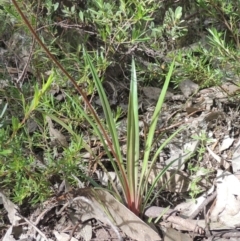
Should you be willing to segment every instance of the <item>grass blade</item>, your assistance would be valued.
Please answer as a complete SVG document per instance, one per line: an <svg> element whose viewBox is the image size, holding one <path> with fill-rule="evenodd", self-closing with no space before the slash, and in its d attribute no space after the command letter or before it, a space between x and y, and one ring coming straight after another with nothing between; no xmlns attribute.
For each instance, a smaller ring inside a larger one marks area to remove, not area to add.
<svg viewBox="0 0 240 241"><path fill-rule="evenodd" d="M117 132L111 109L107 98L101 82L87 52L84 49L85 59L87 64L89 65L93 79L97 89L101 102L109 131L112 138L112 143L114 147L115 155L116 160L118 168L116 167L114 159L110 159L114 169L116 173L117 174L122 186L124 195L127 202L128 204L130 201L130 195L128 181L126 174L126 170L123 161Z"/></svg>
<svg viewBox="0 0 240 241"><path fill-rule="evenodd" d="M149 157L153 141L154 135L156 128L157 123L159 115L161 111L162 105L163 104L170 80L173 72L174 66L174 60L171 65L165 80L165 82L159 98L154 112L153 114L151 123L149 128L149 132L147 138L145 149L143 162L141 175L140 176L140 180L139 185L141 189L140 191L139 189L139 195L140 195L144 192L145 186L143 185L146 178L146 174L148 170L148 165Z"/></svg>
<svg viewBox="0 0 240 241"><path fill-rule="evenodd" d="M132 71L130 88L129 101L128 112L127 135L127 177L128 177L130 193L132 201L131 204L132 205L136 207L138 206L138 198L135 196L137 192L138 184L138 177L139 155L139 128L138 105L137 81L135 65L134 59L132 59ZM134 207L130 208L133 212Z"/></svg>

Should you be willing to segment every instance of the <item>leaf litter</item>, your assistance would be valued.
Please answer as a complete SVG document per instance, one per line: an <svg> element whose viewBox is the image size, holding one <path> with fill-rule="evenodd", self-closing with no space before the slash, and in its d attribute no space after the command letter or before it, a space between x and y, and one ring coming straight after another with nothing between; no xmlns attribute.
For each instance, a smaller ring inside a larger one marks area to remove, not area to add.
<svg viewBox="0 0 240 241"><path fill-rule="evenodd" d="M174 237L178 240L191 240L191 237L210 237L208 230L218 233L225 229L225 237L230 237L233 230L237 232L240 222L240 200L239 196L240 184L239 179L234 174L239 172L238 164L239 142L235 144L235 138L231 137L231 133L222 125L223 135L220 130L215 136L215 144L206 145L202 166L218 169L214 182L207 183L203 175L198 184L203 186L205 191L198 197L174 205L161 218L155 228L149 226L133 214L106 191L87 189L80 189L46 201L43 206L38 208L27 218L21 215L18 207L9 200L1 192L1 198L3 206L7 213L10 224L5 233L2 240L14 240L28 238L39 240L97 240L98 235L105 235L106 240L114 239L119 240L169 240ZM201 141L193 141L188 133L180 145L176 142L175 146L171 151L171 158L175 152L176 164L171 167L160 180L156 189L164 187L163 192L182 194L188 192L192 181L186 170L187 161L193 160ZM216 117L206 118L210 113L202 113L187 120L189 131L196 132L203 127L208 134L224 121L219 119L222 115ZM58 140L63 146L67 145L66 139L59 131L54 128L51 120L47 119L49 126L52 141ZM96 173L99 181L103 186L108 186L109 176L115 180L114 172L105 173L98 169ZM145 216L154 219L164 213L162 208L153 205L146 210ZM155 169L157 174L169 160L166 155L161 162L161 157ZM235 148L231 159L229 153L231 148ZM163 120L165 115L167 120L167 110L162 112ZM188 231L189 234L179 232L175 230ZM233 169L233 175L229 170L231 165ZM224 159L224 154L230 158ZM148 183L151 185L151 175ZM158 234L161 229L162 237ZM160 123L159 129L164 124ZM52 228L47 227L51 223ZM183 158L187 151L187 156ZM198 216L198 220L193 219ZM169 148L175 145L171 144ZM224 171L218 168L224 168Z"/></svg>
<svg viewBox="0 0 240 241"><path fill-rule="evenodd" d="M236 103L230 101L228 95L234 95L240 88L228 82L219 87L206 88L198 91L198 85L187 79L179 86L182 93L177 96L175 92L169 91L166 97L166 102L159 123L159 130L157 134L161 135L163 141L166 135L172 132L178 123L186 125L186 131L175 138L174 143L168 146L160 155L155 170L149 177L149 185L151 185L151 175L157 175L167 163L176 159L175 165L170 168L160 180L156 188L156 192L163 187L157 201L145 211L145 216L153 220L160 217L160 221L150 226L134 215L129 210L106 191L83 188L58 195L48 200L27 214L9 200L4 194L0 191L0 214L2 215L0 232L2 241L29 240L57 240L61 241L70 240L97 240L101 237L106 240L188 240L193 240L194 237L211 239L221 236L221 240L239 240L240 236L239 228L240 224L240 165L239 152L240 140L238 131L240 124L239 113ZM189 192L192 183L197 177L190 172L187 165L189 160L194 165L199 162L197 154L201 145L206 147L199 166L216 171L210 178L197 172L200 177L198 184L203 188L200 194L193 199L181 198ZM158 97L161 89L157 87L141 87L144 97L140 98L139 106L144 113L142 129L146 128L151 115L151 109ZM67 138L59 130L54 127L51 119L47 117L51 142L55 145L68 146ZM213 133L216 141L213 145L191 140L192 134L199 134L203 129L207 134ZM108 176L101 169L97 167L98 182L107 187L109 183L108 177L115 179L114 173L110 171ZM109 84L114 91L112 103L116 104L118 95L122 91L115 82ZM38 127L33 120L29 125L29 133ZM121 136L126 136L124 125L119 131ZM19 73L18 69L11 68L11 74ZM22 58L22 64L26 65L28 59ZM29 52L24 49L23 54L27 57ZM169 206L167 213L162 205ZM65 97L61 95L57 100L61 100ZM187 157L183 158L186 153L188 149ZM188 104L186 98L191 99ZM158 202L161 206L155 206ZM144 136L144 129L141 134Z"/></svg>

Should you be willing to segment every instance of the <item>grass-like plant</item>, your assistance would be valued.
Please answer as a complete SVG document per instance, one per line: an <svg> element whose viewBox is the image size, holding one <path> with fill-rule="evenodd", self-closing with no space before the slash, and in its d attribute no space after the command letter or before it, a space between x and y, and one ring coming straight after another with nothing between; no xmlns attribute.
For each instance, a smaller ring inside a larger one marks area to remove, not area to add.
<svg viewBox="0 0 240 241"><path fill-rule="evenodd" d="M180 130L177 131L166 140L162 144L153 155L151 154L153 144L154 136L157 125L157 123L168 87L174 67L174 61L171 65L168 73L161 93L154 111L145 143L144 155L142 160L140 160L140 148L139 127L138 104L138 87L134 60L132 60L132 69L129 100L127 131L127 161L123 162L123 155L121 150L115 123L109 103L96 70L87 52L84 49L85 62L90 68L93 79L97 88L98 93L101 100L106 121L106 126L99 118L90 102L88 100L83 90L78 86L76 82L71 76L50 52L40 39L23 13L15 0L12 1L14 5L24 21L28 28L42 48L45 50L49 57L62 71L71 81L88 107L89 113L87 113L85 109L79 108L81 113L92 126L94 130L98 135L104 147L106 152L110 159L115 172L120 180L123 196L119 195L118 189L112 183L118 197L127 205L129 209L137 215L141 215L150 198L158 179L162 176L172 163L167 166L159 173L150 187L148 187L148 178L153 168L159 154L162 150L169 142Z"/></svg>
<svg viewBox="0 0 240 241"><path fill-rule="evenodd" d="M125 202L129 209L137 215L141 215L149 200L156 184L161 176L162 176L172 163L167 166L158 174L150 187L148 187L148 178L153 168L159 154L162 150L169 142L180 130L180 129L173 134L166 140L162 144L153 155L150 155L154 138L154 134L156 129L157 123L162 106L174 67L174 61L171 65L165 81L164 85L153 114L146 140L145 145L143 160L140 160L140 148L139 127L138 104L138 88L134 58L132 61L131 79L128 110L127 133L127 161L124 163L116 128L108 100L96 71L88 54L85 51L86 62L89 66L100 97L107 124L107 130L110 134L114 151L114 159L108 150L108 146L104 144L105 149L108 154L115 172L120 180L124 196ZM90 122L99 135L99 136L103 144L105 142L101 133L94 123L89 119Z"/></svg>

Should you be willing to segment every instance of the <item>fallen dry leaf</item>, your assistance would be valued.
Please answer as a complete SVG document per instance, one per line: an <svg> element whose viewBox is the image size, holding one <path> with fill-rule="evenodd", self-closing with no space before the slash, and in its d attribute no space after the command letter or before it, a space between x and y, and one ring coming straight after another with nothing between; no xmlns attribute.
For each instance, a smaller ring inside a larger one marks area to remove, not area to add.
<svg viewBox="0 0 240 241"><path fill-rule="evenodd" d="M223 140L222 144L220 148L220 152L221 152L228 149L233 143L234 142L234 138L230 138L229 136L225 136Z"/></svg>
<svg viewBox="0 0 240 241"><path fill-rule="evenodd" d="M1 192L0 193L0 203L2 203L8 214L8 216L9 220L12 225L18 225L18 222L22 219L18 216L17 215L18 211L18 207L13 203Z"/></svg>
<svg viewBox="0 0 240 241"><path fill-rule="evenodd" d="M73 237L70 239L70 235L67 234L62 232L60 233L55 230L54 229L53 233L55 236L57 241L77 241L79 240Z"/></svg>
<svg viewBox="0 0 240 241"><path fill-rule="evenodd" d="M215 221L219 219L221 222L230 227L240 226L240 181L234 175L229 172L220 170L218 170L217 177L217 197L215 206L212 211L211 214L211 220Z"/></svg>
<svg viewBox="0 0 240 241"><path fill-rule="evenodd" d="M18 234L14 233L16 232L19 233L19 229L16 229L16 227L19 227L19 223L21 219L17 214L18 212L18 207L13 203L1 192L0 193L0 204L4 204L3 205L8 214L8 218L11 224L4 236L2 240L3 241L15 241L17 240L13 237L20 237L18 236L21 234L21 229L20 232L20 234ZM20 225L20 229L23 228Z"/></svg>
<svg viewBox="0 0 240 241"><path fill-rule="evenodd" d="M141 241L155 241L162 240L158 234L144 222L138 217L134 214L105 190L94 190L90 189L87 195L87 199L82 199L84 198L78 197L80 202L86 200L86 204L87 203L91 205L87 208L87 215L97 219L104 223L109 224L114 230L114 225L121 229L125 234L134 239ZM111 224L110 220L113 220L113 223Z"/></svg>

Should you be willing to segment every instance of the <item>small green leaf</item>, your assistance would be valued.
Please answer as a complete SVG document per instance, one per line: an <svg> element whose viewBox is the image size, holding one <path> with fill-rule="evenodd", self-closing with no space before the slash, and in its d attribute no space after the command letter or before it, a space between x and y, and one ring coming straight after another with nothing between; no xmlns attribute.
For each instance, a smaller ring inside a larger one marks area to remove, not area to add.
<svg viewBox="0 0 240 241"><path fill-rule="evenodd" d="M6 156L12 153L12 150L9 149L7 150L0 151L0 155L5 156Z"/></svg>
<svg viewBox="0 0 240 241"><path fill-rule="evenodd" d="M71 13L74 13L75 11L75 6L74 4L71 8Z"/></svg>
<svg viewBox="0 0 240 241"><path fill-rule="evenodd" d="M80 11L79 13L79 17L82 22L84 21L84 16L83 11Z"/></svg>
<svg viewBox="0 0 240 241"><path fill-rule="evenodd" d="M59 6L59 2L55 2L57 3L53 4L54 10L55 12L57 10Z"/></svg>
<svg viewBox="0 0 240 241"><path fill-rule="evenodd" d="M182 7L180 6L178 6L175 11L175 19L178 20L182 17Z"/></svg>
<svg viewBox="0 0 240 241"><path fill-rule="evenodd" d="M50 86L52 83L54 79L55 74L53 70L48 78L46 83L44 84L43 85L42 90L42 94L47 91Z"/></svg>
<svg viewBox="0 0 240 241"><path fill-rule="evenodd" d="M12 123L13 131L17 131L19 129L20 125L19 119L18 118L13 116L12 119Z"/></svg>

